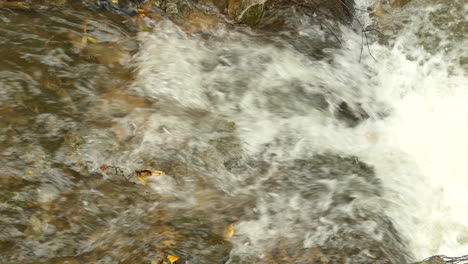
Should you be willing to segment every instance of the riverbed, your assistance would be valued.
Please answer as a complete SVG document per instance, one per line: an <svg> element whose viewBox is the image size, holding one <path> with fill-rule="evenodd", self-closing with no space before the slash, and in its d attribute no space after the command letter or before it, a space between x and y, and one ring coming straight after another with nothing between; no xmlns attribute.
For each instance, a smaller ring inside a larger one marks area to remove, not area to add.
<svg viewBox="0 0 468 264"><path fill-rule="evenodd" d="M289 17L293 30L259 28L236 23L207 9L210 16L198 13L184 23L161 12L151 17L142 11L136 15L121 10L71 6L30 8L4 7L0 8L0 263L358 263L410 263L438 254L457 256L468 254L467 163L468 127L463 120L468 114L468 49L467 4L460 0L413 1L402 7L371 15L367 10L375 7L374 1L356 1L356 18L347 25L321 24L309 16Z"/></svg>

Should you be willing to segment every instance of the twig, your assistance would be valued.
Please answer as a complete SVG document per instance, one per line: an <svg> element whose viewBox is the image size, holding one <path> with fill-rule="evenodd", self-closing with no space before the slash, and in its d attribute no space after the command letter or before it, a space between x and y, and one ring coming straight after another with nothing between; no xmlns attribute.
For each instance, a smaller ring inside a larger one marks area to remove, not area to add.
<svg viewBox="0 0 468 264"><path fill-rule="evenodd" d="M346 8L354 21L358 23L361 30L361 47L359 59L359 63L361 61L362 57L364 42L364 38L366 44L369 55L376 61L377 61L375 57L373 55L370 49L369 40L367 34L368 30L364 29L364 27L360 20L356 17L355 10L355 9L346 4L343 0L339 0L340 4ZM306 16L307 15L312 17L314 13L317 13L327 18L331 19L334 18L318 9L318 6L314 8L302 2L298 2L298 0L288 0L291 2L301 7L306 8L310 10L312 10L312 16L311 14L306 12ZM331 29L326 25L322 23L320 23L321 26L325 26L336 39L337 39L341 46L342 46L342 44L339 38L333 30ZM362 11L364 10L360 10L358 11Z"/></svg>

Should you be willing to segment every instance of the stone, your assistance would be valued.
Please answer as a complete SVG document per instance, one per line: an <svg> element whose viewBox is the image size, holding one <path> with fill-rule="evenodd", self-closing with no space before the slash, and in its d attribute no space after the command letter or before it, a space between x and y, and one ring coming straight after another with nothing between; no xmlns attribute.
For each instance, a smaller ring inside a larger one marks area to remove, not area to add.
<svg viewBox="0 0 468 264"><path fill-rule="evenodd" d="M238 23L249 24L247 25L253 26L257 24L261 21L264 11L264 0L229 0L228 5L228 17Z"/></svg>
<svg viewBox="0 0 468 264"><path fill-rule="evenodd" d="M321 0L319 1L314 1L314 8L319 12L323 14L327 14L328 12L328 17L331 17L338 21L348 24L350 24L354 21L355 17L354 10L354 0L335 0L331 1L329 0Z"/></svg>
<svg viewBox="0 0 468 264"><path fill-rule="evenodd" d="M409 3L412 0L391 0L390 2L390 6L393 8L400 8Z"/></svg>
<svg viewBox="0 0 468 264"><path fill-rule="evenodd" d="M166 6L166 10L165 11L169 14L177 14L179 12L177 6L177 4L173 2L168 2Z"/></svg>
<svg viewBox="0 0 468 264"><path fill-rule="evenodd" d="M237 257L241 260L230 263L255 263L259 264L280 263L316 263L324 264L337 263L376 264L380 263L397 264L407 263L412 256L407 250L407 241L398 233L391 219L386 216L383 208L377 208L382 192L382 183L375 173L373 167L352 156L344 157L329 153L305 159L299 159L281 164L275 164L275 170L269 172L273 176L262 182L262 189L258 193L265 191L276 194L275 196L265 195L257 199L256 207L266 209L247 222L244 217L236 226L237 233L234 239L242 240L255 239L262 248L261 253ZM295 196L301 209L292 209L288 203L283 203L280 197ZM268 219L268 227L253 236L245 232L252 227L259 227L264 224L261 219ZM305 236L289 236L289 229L299 233L304 232ZM321 197L328 197L330 202L325 206ZM296 225L295 217L305 222ZM297 216L291 216L290 212L295 212ZM269 234L269 230L275 230L275 233ZM256 174L257 178L263 176ZM324 223L325 218L328 224Z"/></svg>
<svg viewBox="0 0 468 264"><path fill-rule="evenodd" d="M438 256L435 256L420 262L414 263L412 264L444 264L446 263L442 257Z"/></svg>
<svg viewBox="0 0 468 264"><path fill-rule="evenodd" d="M335 113L336 118L345 123L350 127L355 127L370 117L368 113L366 113L364 109L358 105L353 107L349 105L349 104L345 102L341 102L338 106Z"/></svg>

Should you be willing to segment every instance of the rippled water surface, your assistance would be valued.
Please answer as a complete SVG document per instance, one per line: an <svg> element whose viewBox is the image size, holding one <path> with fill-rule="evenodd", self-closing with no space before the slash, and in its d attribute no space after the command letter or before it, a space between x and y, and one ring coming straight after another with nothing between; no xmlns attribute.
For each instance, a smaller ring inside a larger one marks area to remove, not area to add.
<svg viewBox="0 0 468 264"><path fill-rule="evenodd" d="M466 5L461 0L448 3L441 1L415 1L404 8L374 19L374 26L381 33L369 32L366 41L356 28L339 27L341 46L324 30L302 17L294 32L268 32L221 24L199 35L166 19L159 19L150 31L137 33L134 18L109 12L75 8L27 10L0 9L0 234L0 263L168 263L177 257L179 263L405 263L436 254L468 254L468 235L466 196L466 127L467 42ZM126 180L125 176L142 169L159 170L165 174L139 180L136 176ZM367 7L369 1L358 1L359 7Z"/></svg>

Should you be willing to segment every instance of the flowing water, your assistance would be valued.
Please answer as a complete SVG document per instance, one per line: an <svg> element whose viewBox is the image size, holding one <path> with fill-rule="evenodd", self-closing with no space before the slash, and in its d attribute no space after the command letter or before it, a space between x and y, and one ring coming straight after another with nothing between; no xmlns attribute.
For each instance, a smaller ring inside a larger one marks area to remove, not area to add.
<svg viewBox="0 0 468 264"><path fill-rule="evenodd" d="M337 45L329 33L302 16L295 32L273 33L223 25L203 34L189 34L167 19L156 22L151 32L135 34L127 19L110 13L90 16L87 11L65 9L32 11L0 9L0 165L0 238L0 263L160 263L170 255L188 263L326 263L406 263L436 254L459 255L468 254L468 199L467 126L463 121L468 113L468 45L467 4L462 1L415 1L374 21L364 15L360 20L379 29L379 33L370 31L364 39L357 24L352 28L340 26L341 45ZM148 184L123 177L133 171L147 168L164 171L164 175L148 178ZM310 43L321 44L320 56L304 52ZM358 1L358 7L365 10L372 1ZM120 167L103 170L101 164Z"/></svg>

